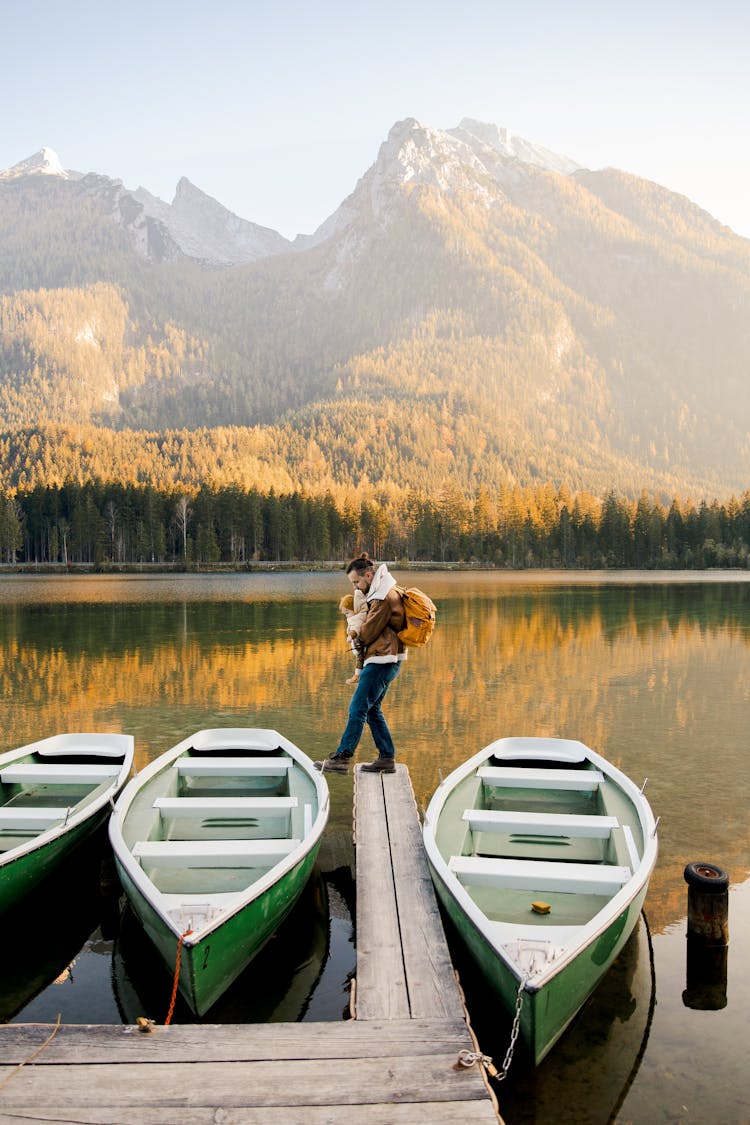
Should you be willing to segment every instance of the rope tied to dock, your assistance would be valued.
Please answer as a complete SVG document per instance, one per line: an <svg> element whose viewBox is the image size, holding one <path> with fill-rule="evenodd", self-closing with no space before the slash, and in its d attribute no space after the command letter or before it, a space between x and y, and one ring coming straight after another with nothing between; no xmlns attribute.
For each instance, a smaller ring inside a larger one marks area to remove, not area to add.
<svg viewBox="0 0 750 1125"><path fill-rule="evenodd" d="M37 1048L25 1059L14 1068L0 1083L0 1088L4 1087L22 1068L33 1061L48 1045L56 1035L61 1025L61 1013L58 1013L57 1020L50 1035L44 1041L41 1045ZM24 1024L19 1026L50 1026L42 1024Z"/></svg>
<svg viewBox="0 0 750 1125"><path fill-rule="evenodd" d="M175 969L172 992L168 1011L164 1025L168 1026L171 1022L174 1010L178 988L181 959L181 952L184 939L193 932L190 927L179 936L177 947Z"/></svg>

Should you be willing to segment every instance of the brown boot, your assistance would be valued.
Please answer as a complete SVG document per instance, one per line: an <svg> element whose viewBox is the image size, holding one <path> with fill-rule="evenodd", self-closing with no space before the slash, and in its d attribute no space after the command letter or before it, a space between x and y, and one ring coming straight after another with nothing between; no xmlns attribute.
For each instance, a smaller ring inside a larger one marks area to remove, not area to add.
<svg viewBox="0 0 750 1125"><path fill-rule="evenodd" d="M315 769L321 772L331 772L348 773L352 755L333 754L321 761L315 761L313 764Z"/></svg>
<svg viewBox="0 0 750 1125"><path fill-rule="evenodd" d="M362 770L367 772L386 773L391 773L395 772L396 764L394 757L386 757L380 756L373 762L363 765Z"/></svg>

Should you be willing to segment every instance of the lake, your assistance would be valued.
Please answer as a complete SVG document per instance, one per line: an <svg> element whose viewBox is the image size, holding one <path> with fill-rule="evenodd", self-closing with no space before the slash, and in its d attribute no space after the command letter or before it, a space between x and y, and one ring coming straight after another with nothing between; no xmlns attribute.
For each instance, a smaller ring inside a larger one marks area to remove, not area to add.
<svg viewBox="0 0 750 1125"><path fill-rule="evenodd" d="M534 1071L519 1050L497 1096L506 1123L750 1122L750 1080L747 1076L747 1014L750 1009L750 766L750 575L746 572L703 573L394 572L426 589L438 604L438 626L429 648L412 652L385 705L400 758L410 769L418 805L425 806L441 777L494 738L509 735L551 735L579 739L603 754L646 790L659 824L659 856L640 925L606 980L544 1063ZM0 577L0 752L65 730L120 730L134 735L138 768L197 729L219 726L268 726L283 732L314 758L336 747L352 688L345 683L352 665L336 603L349 584L342 573L302 573ZM1 943L0 1021L131 1022L139 1014L163 1022L172 985L128 911L122 913L104 840L76 859L73 900L59 881L5 925ZM331 778L332 816L317 872L294 916L209 1016L207 1022L342 1018L355 959L351 919L351 778ZM705 859L727 869L731 878L728 962L705 989L686 977L686 862ZM473 1024L483 1051L502 1063L510 1028L503 1014L485 1009L481 987L455 950ZM368 733L359 754L373 756ZM174 1020L193 1018L178 1005Z"/></svg>

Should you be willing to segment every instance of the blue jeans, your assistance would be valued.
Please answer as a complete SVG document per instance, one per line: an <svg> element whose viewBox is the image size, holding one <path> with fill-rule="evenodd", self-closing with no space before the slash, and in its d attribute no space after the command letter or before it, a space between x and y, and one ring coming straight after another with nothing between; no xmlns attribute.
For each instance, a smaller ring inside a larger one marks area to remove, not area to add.
<svg viewBox="0 0 750 1125"><path fill-rule="evenodd" d="M389 686L400 672L400 662L366 664L362 670L349 707L348 721L335 754L351 758L357 747L366 722L369 725L375 745L381 757L395 757L395 749L391 735L381 708L381 704Z"/></svg>

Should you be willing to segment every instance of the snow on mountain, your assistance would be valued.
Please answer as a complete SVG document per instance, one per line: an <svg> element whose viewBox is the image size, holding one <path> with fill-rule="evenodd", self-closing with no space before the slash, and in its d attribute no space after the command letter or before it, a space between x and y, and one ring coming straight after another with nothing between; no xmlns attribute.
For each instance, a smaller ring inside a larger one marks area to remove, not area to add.
<svg viewBox="0 0 750 1125"><path fill-rule="evenodd" d="M36 153L8 169L0 171L0 180L12 180L31 175L44 175L55 176L65 179L71 178L69 173L64 169L55 151L48 147L44 147Z"/></svg>
<svg viewBox="0 0 750 1125"><path fill-rule="evenodd" d="M442 130L427 126L412 118L395 123L381 147L375 162L359 181L351 195L311 236L296 236L294 250L305 250L334 238L338 240L336 275L340 274L346 259L362 252L364 246L361 231L368 223L385 224L392 213L394 201L406 186L420 184L435 188L451 197L460 192L471 197L478 206L493 207L542 172L569 175L580 168L575 162L516 136L497 126L464 118L456 129ZM332 274L328 284L335 284Z"/></svg>

